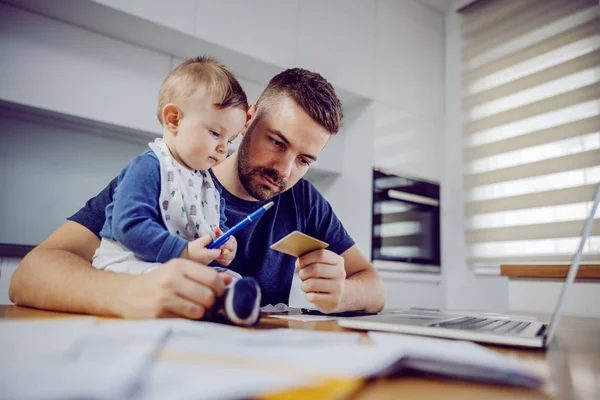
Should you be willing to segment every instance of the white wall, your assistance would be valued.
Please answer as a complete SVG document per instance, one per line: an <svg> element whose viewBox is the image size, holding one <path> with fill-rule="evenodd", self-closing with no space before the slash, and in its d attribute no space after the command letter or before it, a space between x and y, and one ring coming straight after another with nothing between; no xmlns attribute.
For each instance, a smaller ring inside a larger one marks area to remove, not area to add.
<svg viewBox="0 0 600 400"><path fill-rule="evenodd" d="M6 257L0 257L0 305L9 305L13 303L9 300L8 291L10 284L10 280L19 263L21 259L20 258Z"/></svg>
<svg viewBox="0 0 600 400"><path fill-rule="evenodd" d="M522 311L547 314L553 312L556 305L564 283L559 281L543 282L539 282L527 280L512 280L509 285L509 309L517 311ZM593 282L576 282L571 288L564 307L564 313L569 315L600 318L600 289L600 284Z"/></svg>
<svg viewBox="0 0 600 400"><path fill-rule="evenodd" d="M377 17L376 72L377 124L375 146L375 165L402 174L438 182L442 180L443 145L444 91L444 19L441 13L434 11L419 3L411 1L383 1L377 3Z"/></svg>
<svg viewBox="0 0 600 400"><path fill-rule="evenodd" d="M464 229L464 212L463 165L462 152L463 148L462 125L462 83L461 76L462 62L461 58L460 23L458 15L451 11L445 14L445 108L443 146L443 161L441 189L441 209L442 269L444 297L444 303L447 308L462 309L492 309L502 312L508 310L508 279L497 276L486 276L476 275L466 264L466 247Z"/></svg>
<svg viewBox="0 0 600 400"><path fill-rule="evenodd" d="M2 146L0 146L0 170L4 171L0 176L0 204L0 242L33 245L37 244L57 228L64 223L66 218L83 206L87 200L95 195L105 187L131 159L143 152L147 146L143 141L133 142L115 138L92 135L78 131L2 116L0 120L0 132L2 132Z"/></svg>
<svg viewBox="0 0 600 400"><path fill-rule="evenodd" d="M384 282L384 286L386 294L386 308L407 308L414 307L432 309L439 309L443 307L442 291L440 287L440 276L436 274L402 273L383 271L379 271Z"/></svg>
<svg viewBox="0 0 600 400"><path fill-rule="evenodd" d="M376 124L374 146L374 166L405 176L414 177L440 183L443 179L444 141L443 119L444 115L444 20L443 15L415 1L377 1L376 5L375 26L374 90ZM386 271L382 273L386 292L386 308L409 307L441 308L445 306L440 277ZM448 267L442 263L442 270Z"/></svg>
<svg viewBox="0 0 600 400"><path fill-rule="evenodd" d="M338 134L345 140L338 142L332 142L328 144L320 157L324 159L328 156L327 151L341 151L343 155L343 169L344 173L338 176L331 175L312 180L321 193L325 196L361 251L369 258L371 250L371 222L372 174L371 169L363 168L364 164L372 165L373 159L372 145L373 147L372 127L374 123L374 111L371 103L365 103L346 110L346 118L343 130ZM361 162L357 163L358 158Z"/></svg>
<svg viewBox="0 0 600 400"><path fill-rule="evenodd" d="M446 54L445 99L446 103L444 143L444 172L441 188L441 222L442 252L444 300L446 305L450 308L470 308L476 301L476 276L469 269L466 263L466 248L464 232L463 192L462 169L462 108L460 99L462 98L461 70L462 62L460 54L460 28L458 16L453 12L446 14L445 18L446 46Z"/></svg>

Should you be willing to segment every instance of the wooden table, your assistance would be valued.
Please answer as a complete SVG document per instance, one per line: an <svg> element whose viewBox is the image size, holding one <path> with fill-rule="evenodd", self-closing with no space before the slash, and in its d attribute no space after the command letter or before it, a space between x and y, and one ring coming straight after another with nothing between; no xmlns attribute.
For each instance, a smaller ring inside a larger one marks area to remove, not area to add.
<svg viewBox="0 0 600 400"><path fill-rule="evenodd" d="M539 391L450 380L412 376L402 376L377 380L368 384L355 394L352 399L375 399L379 400L403 398L418 399L433 399L437 398L452 399L547 399L555 398L566 399L600 399L600 319L564 317L558 332L558 336L548 351L513 349L515 348L489 347L516 360L531 368L547 378L547 384ZM257 329L288 328L328 331L346 331L333 321L305 322L276 319L267 316L262 319ZM0 306L0 318L9 319L75 318L80 315L50 312L15 306ZM368 343L368 338L363 333L364 341Z"/></svg>
<svg viewBox="0 0 600 400"><path fill-rule="evenodd" d="M547 280L553 280L564 281L569 271L571 263L563 263L561 264L502 264L500 267L500 275L509 277L511 279ZM576 279L578 281L600 281L600 264L580 264Z"/></svg>

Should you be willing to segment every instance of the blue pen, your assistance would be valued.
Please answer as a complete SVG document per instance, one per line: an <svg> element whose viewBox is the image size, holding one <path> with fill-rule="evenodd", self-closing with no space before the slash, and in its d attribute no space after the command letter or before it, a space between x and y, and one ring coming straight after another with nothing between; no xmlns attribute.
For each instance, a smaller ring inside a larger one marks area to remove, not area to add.
<svg viewBox="0 0 600 400"><path fill-rule="evenodd" d="M253 212L226 232L221 236L217 238L213 241L206 247L209 249L213 249L218 248L222 245L233 235L242 229L247 225L258 218L274 205L273 200Z"/></svg>

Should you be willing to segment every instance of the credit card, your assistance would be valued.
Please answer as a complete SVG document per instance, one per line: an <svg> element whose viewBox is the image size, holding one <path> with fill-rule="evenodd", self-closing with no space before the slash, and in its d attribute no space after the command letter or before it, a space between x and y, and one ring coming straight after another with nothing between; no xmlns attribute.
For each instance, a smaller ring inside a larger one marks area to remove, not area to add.
<svg viewBox="0 0 600 400"><path fill-rule="evenodd" d="M329 244L298 231L294 231L283 238L271 246L271 249L296 257L300 257L315 250L328 248Z"/></svg>

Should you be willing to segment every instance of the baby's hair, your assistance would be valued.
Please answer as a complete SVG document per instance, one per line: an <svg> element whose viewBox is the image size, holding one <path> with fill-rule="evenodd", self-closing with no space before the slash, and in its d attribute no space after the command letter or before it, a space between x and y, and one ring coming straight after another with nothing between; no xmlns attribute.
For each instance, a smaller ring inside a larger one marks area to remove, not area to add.
<svg viewBox="0 0 600 400"><path fill-rule="evenodd" d="M231 72L223 65L213 58L208 56L201 56L187 60L178 66L166 77L161 86L159 92L159 98L157 116L162 125L162 111L165 105L173 103L178 99L183 99L193 95L203 84L206 87L207 93L214 95L218 100L216 104L219 108L236 107L246 111L248 107L247 97L240 84Z"/></svg>

